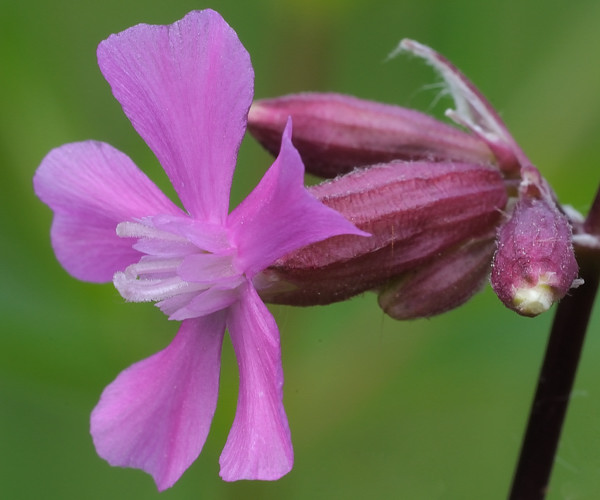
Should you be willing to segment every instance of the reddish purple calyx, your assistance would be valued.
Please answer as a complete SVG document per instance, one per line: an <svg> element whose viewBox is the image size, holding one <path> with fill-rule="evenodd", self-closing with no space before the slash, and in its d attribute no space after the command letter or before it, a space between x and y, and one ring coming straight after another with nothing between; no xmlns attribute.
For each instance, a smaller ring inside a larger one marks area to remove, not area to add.
<svg viewBox="0 0 600 500"><path fill-rule="evenodd" d="M535 316L549 309L553 303L561 299L571 287L581 283L577 280L578 266L573 252L571 227L566 217L557 209L556 205L545 198L520 197L511 217L500 227L498 235L498 248L494 257L491 284L497 295L507 307L524 316Z"/></svg>
<svg viewBox="0 0 600 500"><path fill-rule="evenodd" d="M288 118L292 117L294 124L293 141L300 153L308 172L321 177L330 178L350 172L356 167L398 160L421 160L436 161L451 160L470 163L489 164L494 162L494 155L483 140L439 121L418 111L333 93L303 93L255 101L250 109L248 127L253 136L271 153L276 154L281 140L281 135Z"/></svg>
<svg viewBox="0 0 600 500"><path fill-rule="evenodd" d="M260 276L261 284L255 282L263 299L270 302L304 306L336 302L374 288L382 289L389 280L417 270L423 265L437 259L447 251L475 238L495 232L507 200L505 184L498 170L479 165L447 162L392 162L359 170L311 188L312 194L329 207L339 212L361 229L371 234L370 238L341 235L310 245L288 254L266 270Z"/></svg>

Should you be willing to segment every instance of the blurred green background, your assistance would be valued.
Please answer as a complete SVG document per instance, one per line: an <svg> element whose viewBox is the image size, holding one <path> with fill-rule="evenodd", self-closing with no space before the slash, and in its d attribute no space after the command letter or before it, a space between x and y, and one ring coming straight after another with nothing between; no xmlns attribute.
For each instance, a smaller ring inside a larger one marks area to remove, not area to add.
<svg viewBox="0 0 600 500"><path fill-rule="evenodd" d="M130 125L97 68L94 49L100 40L139 22L169 24L193 9L213 7L232 25L251 54L256 73L256 97L267 97L304 90L336 91L417 108L440 115L448 101L432 106L437 94L427 86L438 81L428 67L405 56L384 62L401 38L410 37L434 47L455 62L496 105L519 142L552 182L562 201L586 212L599 179L600 97L600 2L551 0L432 1L422 0L187 1L67 0L15 2L0 0L0 225L2 232L0 294L0 497L8 499L151 499L159 496L150 477L137 470L112 468L96 456L88 431L88 417L103 388L125 367L167 345L177 327L150 305L126 304L111 285L90 285L73 280L55 261L49 242L50 210L34 197L30 181L35 169L48 150L64 143L92 138L108 142L125 152L165 189L168 184L154 157ZM224 483L218 476L218 458L233 418L237 394L237 370L230 343L224 347L220 400L210 436L200 457L173 488L159 495L164 499L311 498L502 499L508 491L545 344L552 312L534 320L517 317L502 306L488 288L461 309L433 319L401 323L384 316L371 293L337 305L307 309L272 307L281 330L286 384L285 401L293 436L296 457L294 470L281 481ZM548 498L599 498L600 485L600 320L596 313L588 336ZM272 159L249 138L243 143L233 194L236 204L262 175Z"/></svg>

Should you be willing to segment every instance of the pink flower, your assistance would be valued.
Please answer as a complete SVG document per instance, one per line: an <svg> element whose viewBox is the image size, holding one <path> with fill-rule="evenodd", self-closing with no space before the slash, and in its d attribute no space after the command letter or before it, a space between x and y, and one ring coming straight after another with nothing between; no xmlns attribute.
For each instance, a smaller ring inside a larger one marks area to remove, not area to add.
<svg viewBox="0 0 600 500"><path fill-rule="evenodd" d="M50 237L59 262L76 278L97 283L112 280L125 299L132 301L155 301L162 311L182 324L174 340L164 350L127 368L105 389L91 417L91 433L98 453L112 465L141 468L152 475L160 491L173 485L202 450L217 402L221 347L226 328L231 336L241 373L237 414L219 462L224 480L253 479L275 480L290 471L293 461L290 433L282 402L283 379L279 335L274 319L258 296L252 277L288 252L338 234L364 234L335 211L324 206L303 188L303 164L290 139L291 123L286 127L278 158L246 200L228 215L228 197L238 149L246 128L247 114L253 95L253 71L249 56L234 32L215 11L195 11L170 26L137 25L102 42L97 50L100 68L133 125L154 152L174 186L185 211L170 201L124 154L103 143L89 141L65 145L48 153L34 177L35 192L55 213Z"/></svg>

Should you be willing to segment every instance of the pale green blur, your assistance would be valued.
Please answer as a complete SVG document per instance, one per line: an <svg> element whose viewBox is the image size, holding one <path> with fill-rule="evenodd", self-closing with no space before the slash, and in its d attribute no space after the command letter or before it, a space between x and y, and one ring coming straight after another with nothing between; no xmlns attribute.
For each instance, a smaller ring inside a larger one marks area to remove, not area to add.
<svg viewBox="0 0 600 500"><path fill-rule="evenodd" d="M153 156L126 119L97 68L94 48L104 37L140 22L168 24L195 8L213 7L232 25L251 54L256 74L256 97L268 97L305 90L336 91L427 110L440 116L448 102L429 86L438 80L428 67L406 56L385 61L403 36L428 44L454 61L496 105L519 142L557 190L561 200L585 212L599 180L600 94L600 3L595 0L565 1L495 0L485 2L436 0L187 1L67 0L15 2L0 0L0 218L1 238L0 319L0 497L8 499L158 499L153 480L141 471L111 468L96 455L88 431L89 415L103 388L125 367L167 345L177 326L149 304L126 304L111 285L88 285L71 278L56 262L49 243L50 210L32 195L31 177L47 151L64 143L92 138L108 142L125 152L167 191L167 181ZM306 309L272 307L281 331L286 382L285 397L297 457L293 471L279 482L222 482L218 475L218 459L234 415L237 393L237 369L229 342L224 347L220 401L208 441L199 459L162 499L502 499L508 490L553 311L534 319L522 318L504 308L488 288L463 308L434 319L401 323L385 317L371 294L334 306ZM600 321L596 314L586 344L549 498L595 498L600 489ZM271 158L249 138L243 143L233 194L235 204L252 188L271 162Z"/></svg>

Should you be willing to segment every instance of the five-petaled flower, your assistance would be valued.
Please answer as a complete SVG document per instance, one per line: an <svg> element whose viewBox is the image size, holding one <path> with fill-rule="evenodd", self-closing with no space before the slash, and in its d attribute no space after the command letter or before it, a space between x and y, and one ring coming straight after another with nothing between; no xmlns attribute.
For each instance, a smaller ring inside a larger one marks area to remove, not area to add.
<svg viewBox="0 0 600 500"><path fill-rule="evenodd" d="M238 150L246 128L248 110L253 96L253 71L248 54L235 33L215 11L195 11L170 26L137 25L102 42L97 50L100 68L132 124L160 160L186 211L171 202L124 154L103 143L89 141L65 145L48 153L34 177L35 193L55 211L51 234L57 259L74 277L91 282L113 281L122 296L131 301L154 301L171 319L183 321L175 338L166 349L124 370L105 390L91 416L91 432L98 453L113 465L139 467L153 476L160 491L171 486L197 457L205 441L216 406L222 341L228 328L240 369L240 385L236 416L220 460L223 479L277 479L291 470L293 458L289 429L282 401L283 381L279 335L276 323L257 293L252 278L287 252L338 234L365 235L335 211L324 206L303 188L303 164L291 141L291 123L285 131L279 156L254 191L228 215L228 198Z"/></svg>

